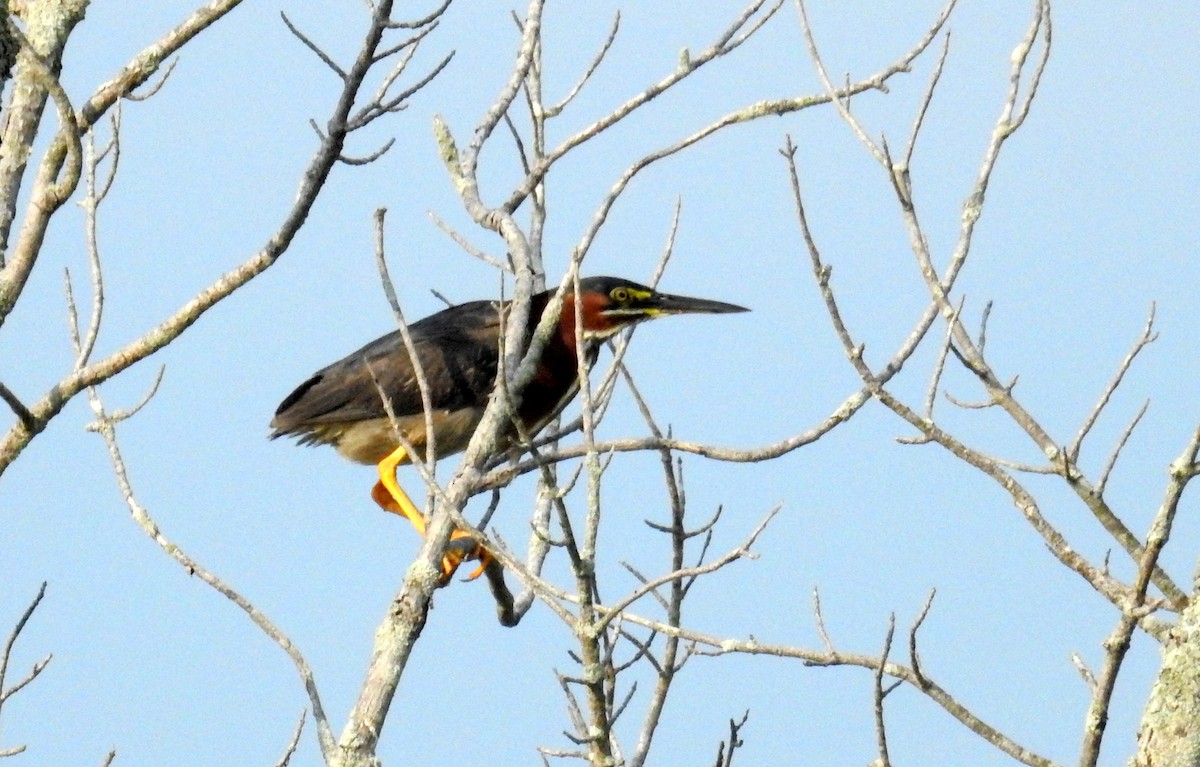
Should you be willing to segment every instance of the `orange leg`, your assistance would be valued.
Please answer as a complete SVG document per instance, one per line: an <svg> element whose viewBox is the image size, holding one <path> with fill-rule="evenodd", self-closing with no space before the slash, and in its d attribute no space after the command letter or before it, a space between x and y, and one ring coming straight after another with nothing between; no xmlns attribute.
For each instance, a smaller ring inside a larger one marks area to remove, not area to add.
<svg viewBox="0 0 1200 767"><path fill-rule="evenodd" d="M385 510L405 516L413 525L423 538L425 534L425 521L423 516L397 482L396 473L398 467L408 456L404 446L399 446L378 464L380 480L372 491L372 498Z"/></svg>
<svg viewBox="0 0 1200 767"><path fill-rule="evenodd" d="M407 458L407 451L402 446L378 463L380 480L372 489L372 497L380 507L387 511L403 516L411 522L420 536L425 537L426 526L424 516L399 485L396 476L397 467ZM466 580L473 580L483 573L487 564L491 562L491 556L483 546L475 542L468 533L462 530L455 530L451 535L450 543L442 558L442 583L447 582L463 561L477 559L482 563Z"/></svg>

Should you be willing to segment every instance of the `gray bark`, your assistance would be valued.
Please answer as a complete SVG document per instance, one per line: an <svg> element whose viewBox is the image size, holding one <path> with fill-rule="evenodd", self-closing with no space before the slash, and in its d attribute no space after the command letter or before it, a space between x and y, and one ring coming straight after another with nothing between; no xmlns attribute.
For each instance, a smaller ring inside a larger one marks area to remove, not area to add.
<svg viewBox="0 0 1200 767"><path fill-rule="evenodd" d="M1137 753L1130 762L1131 767L1200 767L1200 599L1194 594L1190 603L1181 614L1178 623L1170 632L1163 650L1163 663L1144 712L1138 735Z"/></svg>

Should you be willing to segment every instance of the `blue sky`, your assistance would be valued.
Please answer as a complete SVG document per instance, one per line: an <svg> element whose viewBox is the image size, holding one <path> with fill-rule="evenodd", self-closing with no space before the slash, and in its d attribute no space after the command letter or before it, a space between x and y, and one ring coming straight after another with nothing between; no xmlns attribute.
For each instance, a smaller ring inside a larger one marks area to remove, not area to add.
<svg viewBox="0 0 1200 767"><path fill-rule="evenodd" d="M208 314L168 349L101 388L109 408L136 403L165 364L159 395L119 432L135 491L169 537L243 593L288 633L312 664L336 732L357 695L374 633L417 547L412 530L370 503L374 472L322 451L264 439L274 406L307 375L393 327L372 257L372 211L386 206L390 270L409 318L440 308L431 288L456 301L496 295L496 273L457 248L428 218L433 211L494 257L504 244L470 224L437 157L430 123L441 114L462 144L500 89L518 43L508 4L456 3L413 62L420 72L454 49L451 66L405 110L353 138L347 151L363 155L394 135L394 149L367 168L338 167L295 245L271 270ZM972 323L992 300L988 350L1001 373L1021 376L1016 393L1060 442L1068 443L1156 304L1159 333L1099 423L1081 461L1094 474L1143 400L1152 403L1110 483L1109 500L1141 535L1161 500L1167 470L1200 418L1195 348L1200 162L1195 6L1122 2L1054 7L1054 53L1027 125L1005 146L959 292ZM1087 584L1058 565L999 489L937 447L896 444L908 427L873 403L818 443L766 464L724 464L684 457L690 516L698 521L724 506L713 550L734 547L776 503L783 508L748 560L697 585L684 622L703 633L819 648L810 595L819 586L830 635L844 650L878 652L891 611L905 628L933 587L939 593L922 633L923 668L979 715L1043 756L1074 763L1088 700L1070 653L1097 667L1116 613ZM792 136L810 221L851 326L876 364L891 354L928 301L886 180L830 107L737 127L641 175L614 209L582 271L648 279L664 246L677 200L683 212L663 289L748 305L751 314L667 319L640 329L626 359L661 420L683 438L748 449L809 429L858 387L812 282L779 149ZM5 706L0 747L28 743L22 764L96 764L114 747L117 765L274 764L307 700L288 659L233 606L172 562L131 521L81 396L27 450L0 481L0 628L6 631L45 579L48 595L19 641L9 679L52 652L45 674ZM125 105L120 175L99 222L108 298L98 354L120 349L263 245L292 199L316 140L307 119L325 120L339 84L282 26L280 10L342 61L355 52L367 20L361 3L248 3L187 47L165 88L150 101ZM571 635L546 608L536 606L516 630L497 627L485 586L455 584L440 592L381 739L383 763L537 763L536 745L566 747L564 706L552 669L570 672ZM874 758L870 673L766 658L696 658L682 671L651 761L660 764L710 764L730 718L751 710L739 763L861 765ZM602 197L631 161L755 100L820 93L790 2L755 39L562 163L548 182L547 270L555 281ZM937 262L944 264L1008 80L1009 56L1032 15L1025 3L965 0L951 19L951 52L911 168L918 202ZM673 70L681 48L702 49L741 8L714 0L621 7L621 32L605 66L551 130L559 141ZM0 334L0 381L32 401L68 371L72 359L62 288L64 267L86 286L81 212L60 214L26 294ZM660 574L669 562L667 544L641 523L667 513L657 455L620 455L604 483L605 517L598 556L609 600L635 586L619 563ZM937 14L937 3L813 3L810 13L829 68L856 78L879 70L907 50ZM77 103L190 10L189 2L95 3L68 48L63 83ZM889 735L897 764L1010 763L911 689L889 697ZM605 37L616 3L547 9L544 78L548 99L569 89ZM1103 764L1124 764L1159 660L1156 645L1139 635L1116 693ZM923 58L911 74L853 102L874 135L902 142L933 63ZM1062 484L1037 476L1027 483L1077 549L1098 562L1113 544ZM995 412L958 411L943 400L937 413L965 440L1013 460L1037 460L1033 446ZM485 200L502 200L520 174L506 136L496 135L480 166ZM1200 539L1187 499L1163 566L1188 585ZM508 488L493 524L509 542L525 540L533 483ZM898 394L919 403L935 356L930 344L893 385ZM646 433L624 392L599 432L603 438ZM982 394L960 370L945 384L967 401ZM319 763L310 721L295 764ZM1128 579L1132 567L1114 552L1113 573ZM547 573L567 582L561 558ZM617 728L632 747L632 723Z"/></svg>

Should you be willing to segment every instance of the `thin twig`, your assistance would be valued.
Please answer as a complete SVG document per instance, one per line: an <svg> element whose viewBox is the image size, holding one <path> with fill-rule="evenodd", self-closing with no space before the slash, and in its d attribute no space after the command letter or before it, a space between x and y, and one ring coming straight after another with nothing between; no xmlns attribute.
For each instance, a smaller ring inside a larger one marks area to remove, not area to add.
<svg viewBox="0 0 1200 767"><path fill-rule="evenodd" d="M747 710L740 721L730 718L729 723L729 734L728 739L719 743L717 755L714 767L732 767L734 752L745 744L740 737L741 728L748 722L749 710Z"/></svg>
<svg viewBox="0 0 1200 767"><path fill-rule="evenodd" d="M1090 413L1081 426L1076 436L1066 450L1072 461L1077 460L1084 440L1090 432L1114 393L1118 389L1134 360L1145 347L1157 340L1158 334L1153 331L1156 310L1156 306L1152 303L1142 332L1119 366Z"/></svg>
<svg viewBox="0 0 1200 767"><path fill-rule="evenodd" d="M10 408L14 413L22 425L27 430L32 430L36 422L34 416L29 410L21 401L7 386L0 382L0 397Z"/></svg>
<svg viewBox="0 0 1200 767"><path fill-rule="evenodd" d="M895 628L895 613L889 615L888 627L879 663L874 673L873 694L873 709L877 752L880 758L874 763L882 767L891 767L887 741L884 713L884 699L887 693L883 685L884 675L891 649Z"/></svg>
<svg viewBox="0 0 1200 767"><path fill-rule="evenodd" d="M1097 681L1095 675L1087 666L1082 658L1078 653L1072 652L1070 657L1073 664L1088 688L1089 694L1094 697L1097 691Z"/></svg>
<svg viewBox="0 0 1200 767"><path fill-rule="evenodd" d="M943 37L943 44L941 52L931 73L929 82L914 121L901 163L904 172L908 173L917 142L925 117L942 74L949 52L951 33L948 28Z"/></svg>
<svg viewBox="0 0 1200 767"><path fill-rule="evenodd" d="M6 678L13 647L33 614L45 596L47 583L43 581L34 597L25 609L8 635L3 650L0 654L0 708L12 696L38 676L50 661L52 656L47 656L36 663L26 677L11 687L6 687Z"/></svg>
<svg viewBox="0 0 1200 767"><path fill-rule="evenodd" d="M621 15L618 9L614 15L613 22L604 42L585 71L577 82L572 86L564 97L556 104L546 109L544 114L548 117L552 117L561 113L565 108L580 92L600 66L615 40L619 32ZM526 174L530 170L526 168Z"/></svg>
<svg viewBox="0 0 1200 767"><path fill-rule="evenodd" d="M772 520L781 510L781 506L774 506L739 546L720 558L700 567L682 568L650 580L607 608L609 614L596 624L597 628L603 628L634 603L659 586L682 579L686 579L716 571L739 559L755 557L750 548Z"/></svg>
<svg viewBox="0 0 1200 767"><path fill-rule="evenodd" d="M434 414L430 385L395 290L387 264L384 241L386 208L378 208L374 214L374 226L375 258L383 290L394 315L403 344L411 363L420 394L425 423L424 465L426 470L422 475L429 487L429 492L433 494L436 483L436 434L433 421ZM394 414L390 412L391 403L383 387L376 381L384 407L388 409L394 434L401 438L405 436ZM417 464L417 454L410 452L410 463ZM408 445L405 450L411 450L412 446Z"/></svg>
<svg viewBox="0 0 1200 767"><path fill-rule="evenodd" d="M287 767L292 757L296 752L306 719L307 715L307 710L302 710L297 721L293 734L280 759L276 762L275 767Z"/></svg>
<svg viewBox="0 0 1200 767"><path fill-rule="evenodd" d="M151 83L144 92L136 93L132 91L125 94L123 98L132 102L143 102L157 95L165 86L179 61L179 57L175 57L168 62L166 68L156 82ZM114 116L119 114L121 101L119 99L113 106Z"/></svg>
<svg viewBox="0 0 1200 767"><path fill-rule="evenodd" d="M922 673L917 643L917 634L930 612L937 589L931 589L927 598L911 627L909 633L909 650L910 664L918 685L923 687L927 682Z"/></svg>
<svg viewBox="0 0 1200 767"><path fill-rule="evenodd" d="M343 69L319 46L294 25L285 12L280 11L280 17L287 28L295 37L344 82L347 78L347 72Z"/></svg>
<svg viewBox="0 0 1200 767"><path fill-rule="evenodd" d="M834 646L830 638L826 628L820 598L819 589L814 585L812 593L812 597L814 621L820 639L827 653L831 654L835 654Z"/></svg>
<svg viewBox="0 0 1200 767"><path fill-rule="evenodd" d="M431 210L426 212L434 224L446 234L466 253L503 272L512 273L511 266L494 258L472 244L459 232L451 227L435 212Z"/></svg>
<svg viewBox="0 0 1200 767"><path fill-rule="evenodd" d="M1135 415L1126 426L1109 456L1100 474L1096 484L1096 491L1097 495L1103 496L1109 479L1116 465L1122 450L1127 443L1136 427L1147 412L1150 403L1147 399Z"/></svg>

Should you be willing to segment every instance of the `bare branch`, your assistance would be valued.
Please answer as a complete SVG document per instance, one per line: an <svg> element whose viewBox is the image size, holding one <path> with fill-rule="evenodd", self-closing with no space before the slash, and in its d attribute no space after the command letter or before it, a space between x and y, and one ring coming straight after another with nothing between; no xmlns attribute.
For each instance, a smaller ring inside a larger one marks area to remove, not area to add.
<svg viewBox="0 0 1200 767"><path fill-rule="evenodd" d="M503 119L515 146L524 172L529 173L529 160L524 143L517 128L509 114L506 113Z"/></svg>
<svg viewBox="0 0 1200 767"><path fill-rule="evenodd" d="M497 227L497 221L506 221L505 210L511 210L519 200L515 196L499 213L499 218L493 213L484 213L479 206L476 188L471 180L462 172L465 165L459 161L457 149L444 123L438 123L439 143L448 166L476 221L490 227ZM805 434L759 450L745 451L719 451L732 460L762 460L774 454L781 454L815 439L856 412L869 397L864 389L856 393L820 426ZM779 108L785 111L823 101L818 99L796 101L774 105L768 104L765 111L758 106L738 113L673 147L645 158L628 171L609 196L606 205L610 205L633 174L657 158L664 157L689 145L722 126L770 113ZM539 468L537 461L530 461L493 474L487 486L501 486L518 474ZM924 42L902 61L874 78L864 87L877 87L888 77L903 69L936 35L933 31ZM915 334L905 344L893 365L887 369L886 376L893 375L916 347L920 334ZM572 265L582 256L599 225L603 223L606 208L601 209L576 252ZM510 229L506 229L505 237L521 251L526 242ZM696 453L709 454L713 449L709 446L693 446ZM686 443L660 441L659 446L691 446ZM644 442L637 445L627 443L624 449L643 449L649 445ZM517 190L518 197L523 197L532 187L528 178L524 190ZM931 312L923 320L925 330L937 312ZM543 322L551 321L555 313L552 306ZM581 449L574 455L587 455L587 449ZM524 71L534 72L531 62Z"/></svg>
<svg viewBox="0 0 1200 767"><path fill-rule="evenodd" d="M577 82L559 102L545 110L545 117L552 117L560 114L563 110L580 92L600 66L615 40L619 31L621 14L619 8L614 15L613 22L606 39L588 67ZM526 168L526 174L530 169Z"/></svg>
<svg viewBox="0 0 1200 767"><path fill-rule="evenodd" d="M471 244L462 234L452 228L431 209L427 214L436 226L446 234L466 253L503 272L512 273L511 266L494 258Z"/></svg>
<svg viewBox="0 0 1200 767"><path fill-rule="evenodd" d="M82 129L93 124L121 98L127 95L153 77L163 62L199 34L241 4L242 0L211 0L207 4L198 8L163 37L143 50L126 65L119 74L99 87L90 99L79 110L78 121Z"/></svg>
<svg viewBox="0 0 1200 767"><path fill-rule="evenodd" d="M44 236L47 220L53 211L49 209L39 216L37 208L26 206L25 244L17 256L7 252L22 186L51 89L57 86L60 130L43 156L35 186L34 201L53 203L51 199L43 199L46 191L59 176L63 164L68 158L68 145L78 141L78 128L73 113L69 118L61 114L64 97L58 77L61 67L61 58L69 36L84 15L86 2L63 2L51 13L33 14L21 31L5 14L5 31L18 48L11 95L5 109L5 118L0 141L5 150L0 156L0 251L0 324L7 317L21 292L37 254L37 248L30 245ZM68 127L77 133L73 138L64 134Z"/></svg>
<svg viewBox="0 0 1200 767"><path fill-rule="evenodd" d="M929 614L937 589L931 589L930 593L912 625L909 632L909 650L910 664L918 686L924 687L927 683L922 673L917 644L917 633Z"/></svg>
<svg viewBox="0 0 1200 767"><path fill-rule="evenodd" d="M134 520L144 533L190 574L195 576L243 610L255 625L284 651L293 662L309 697L318 731L318 740L327 763L335 757L336 745L320 697L312 671L304 657L287 636L262 612L220 578L197 562L163 534L157 524L135 496L117 440L114 418L106 414L96 388L89 388L88 395L96 417L93 427L102 437L108 449L110 459L121 493Z"/></svg>
<svg viewBox="0 0 1200 767"><path fill-rule="evenodd" d="M92 308L87 330L82 339L76 341L76 357L74 369L81 369L89 362L99 335L105 300L103 275L97 229L99 207L114 183L120 155L119 144L121 110L118 104L111 114L112 136L107 148L98 155L95 148L95 133L94 128L87 131L86 193L82 205L85 215L85 240L92 286ZM70 274L66 272L66 285L71 334L77 340L80 335L71 289ZM111 148L112 155L108 176L101 186L97 186L96 176L99 162Z"/></svg>
<svg viewBox="0 0 1200 767"><path fill-rule="evenodd" d="M347 78L347 73L321 48L294 25L285 12L280 11L280 16L285 25L293 35L344 82Z"/></svg>
<svg viewBox="0 0 1200 767"><path fill-rule="evenodd" d="M850 88L844 88L841 92L834 86L825 66L813 36L804 0L796 0L797 9L809 56L828 95L844 120L863 144L881 165L892 175L893 164L885 154L884 150L871 139L859 121L852 114L849 109ZM957 0L950 0L928 31L925 38L917 45L915 50L923 51L939 33L956 4ZM922 116L942 68L939 62L929 89L926 101L919 112ZM914 126L913 135L914 142L920 121L918 117L918 123Z"/></svg>
<svg viewBox="0 0 1200 767"><path fill-rule="evenodd" d="M378 100L381 96L369 103L352 118L347 121L347 131L353 131L364 127L385 114L400 111L405 108L407 99L431 83L448 65L455 54L451 53L446 56L425 75L400 93L385 102ZM393 75L399 75L399 69ZM385 82L385 88L391 83Z"/></svg>
<svg viewBox="0 0 1200 767"><path fill-rule="evenodd" d="M1049 59L1052 41L1052 23L1049 0L1038 0L1035 4L1034 19L1025 38L1014 51L1012 57L1013 67L1010 79L1010 96L1008 101L1010 105L1015 104L1026 62L1040 32L1043 42L1040 56L1029 79L1029 85L1024 99L1015 110L1007 109L1004 119L1010 133L1020 128L1023 123L1036 96L1037 90Z"/></svg>
<svg viewBox="0 0 1200 767"><path fill-rule="evenodd" d="M880 656L880 661L874 672L873 697L873 708L877 750L879 757L875 764L881 767L891 767L888 749L885 723L884 718L884 699L887 693L884 688L883 683L885 670L890 653L895 627L895 614L889 615L888 627L885 637L884 646Z"/></svg>
<svg viewBox="0 0 1200 767"><path fill-rule="evenodd" d="M716 571L737 560L755 556L750 548L780 510L781 506L774 506L740 545L720 558L706 565L692 568L682 568L648 581L625 597L607 608L609 614L596 624L597 629L603 629L615 618L636 602L659 586L675 581L694 577Z"/></svg>
<svg viewBox="0 0 1200 767"><path fill-rule="evenodd" d="M747 710L739 722L733 719L729 719L729 736L727 740L719 743L717 756L713 767L732 767L733 756L735 751L743 745L740 735L741 730L748 720L749 710Z"/></svg>
<svg viewBox="0 0 1200 767"><path fill-rule="evenodd" d="M1024 410L991 370L961 323L947 294L969 251L975 225L980 216L986 188L1002 146L1020 124L1020 119L1013 121L1028 50L1040 33L1048 42L1033 77L1035 85L1048 55L1049 10L1045 0L1037 0L1035 16L1014 59L1009 80L1012 84L988 146L974 187L965 204L958 241L944 274L939 278L908 190L897 187L897 199L911 245L932 300L931 309L942 314L953 329L955 350L968 368L982 381L992 399L1030 436L1102 524L1134 559L1139 561L1142 549L1136 538L1095 492L1074 464L1036 420ZM862 359L862 348L853 342L841 321L828 282L828 273L809 237L807 241L817 279L839 338L863 380L877 397L882 389L883 381L871 382L876 377ZM1075 567L1101 578L1108 578L1083 561L1056 532L1051 534L1040 514L1031 512L1034 507L1022 501L1017 503L1045 536L1061 539L1050 547L1059 551L1060 558L1075 561ZM1155 568L1154 581L1177 609L1186 598L1161 568ZM975 451L971 451L975 465L987 464L1000 473L992 475L1011 490L1012 478L1001 471L994 461ZM933 424L913 414L910 422L931 439ZM874 150L892 180L896 179L883 149ZM866 133L844 108L843 117L863 139ZM1119 589L1107 593L1118 604ZM1028 100L1019 109L1028 111ZM801 216L802 229L808 229ZM896 401L889 397L888 407Z"/></svg>
<svg viewBox="0 0 1200 767"><path fill-rule="evenodd" d="M933 70L925 93L915 118L900 166L905 174L908 173L919 134L923 125L925 117L942 74L949 51L951 32L947 29L943 38L943 47Z"/></svg>
<svg viewBox="0 0 1200 767"><path fill-rule="evenodd" d="M434 21L415 34L402 41L384 49L379 50L375 56L376 62L381 62L402 51L406 52L402 59L383 80L377 93L376 101L381 100L391 84L403 71L410 60L418 44L429 34L438 27L438 22Z"/></svg>
<svg viewBox="0 0 1200 767"><path fill-rule="evenodd" d="M58 78L60 50L74 21L67 20L72 14L64 9L62 16L68 28L57 31L64 37L52 42L50 51L44 56L30 39L13 25L9 24L10 31L21 41L22 78L26 80L9 106L6 128L0 142L12 142L28 150L34 139L47 94L53 99L61 125L42 158L26 208L25 218L16 242L0 270L0 326L4 322L22 293L39 254L51 218L77 188L82 168L82 151L79 126L70 100ZM29 151L14 150L0 154L0 191L7 193L5 205L0 206L0 242L6 243ZM82 18L82 7L77 11ZM35 34L31 24L30 35Z"/></svg>
<svg viewBox="0 0 1200 767"><path fill-rule="evenodd" d="M1131 420L1123 431L1099 476L1096 486L1097 495L1103 496L1107 483L1123 449L1137 426L1146 413L1150 403L1146 400L1137 413Z"/></svg>
<svg viewBox="0 0 1200 767"><path fill-rule="evenodd" d="M22 425L26 429L32 429L36 422L33 415L28 409L20 400L7 386L0 382L0 398L7 404L17 417Z"/></svg>
<svg viewBox="0 0 1200 767"><path fill-rule="evenodd" d="M947 331L945 335L937 357L927 390L924 409L925 418L932 419L936 396L944 370L949 351L953 348L952 343L952 325L948 324ZM910 444L921 442L924 438L911 439L907 438L897 438L900 442ZM963 306L963 301L959 302L955 317L960 316Z"/></svg>
<svg viewBox="0 0 1200 767"><path fill-rule="evenodd" d="M1077 573L1116 606L1121 607L1129 599L1130 589L1091 564L1070 545L1062 534L1042 514L1034 496L994 461L970 448L935 424L916 414L882 387L874 386L873 393L883 404L962 461L975 467L998 483L1010 496L1016 506L1043 540L1050 551L1061 563ZM871 381L871 373L859 358L854 361L866 381ZM1141 620L1145 629L1154 633L1161 631L1147 616Z"/></svg>
<svg viewBox="0 0 1200 767"><path fill-rule="evenodd" d="M887 81L899 73L908 71L912 61L922 54L935 37L945 20L943 16L916 45L897 61L877 73L835 92L796 98L764 100L734 111L672 146L646 156L630 168L614 188L624 187L634 175L653 163L670 156L728 127L770 116L784 115L870 90L885 90ZM675 72L630 99L608 115L574 134L556 148L546 153L502 206L505 211L514 211L537 186L555 163L578 146L594 138L682 80L710 61L733 50L713 44L698 57L688 56ZM727 39L743 26L748 15L743 11L743 17L728 27L723 38ZM754 2L746 9L751 13L762 6L763 2ZM777 3L761 21L765 22L781 6ZM762 24L754 24L750 31L757 31Z"/></svg>
<svg viewBox="0 0 1200 767"><path fill-rule="evenodd" d="M63 408L78 393L121 372L133 364L156 352L180 335L207 311L270 267L288 248L305 221L341 152L347 131L346 121L359 90L373 63L373 55L385 27L392 0L381 0L328 124L329 130L303 173L295 202L276 231L257 253L198 293L171 316L138 339L107 357L74 371L56 384L43 398L28 407L33 424L17 423L0 441L0 474L24 448ZM81 111L80 127L86 127L121 94L145 81L153 71L139 66L130 65L125 74L104 87ZM191 37L237 3L233 0L213 3L161 41L156 50L183 44L175 36ZM144 53L156 65L161 60Z"/></svg>
<svg viewBox="0 0 1200 767"><path fill-rule="evenodd" d="M1120 364L1117 370L1079 430L1075 438L1067 449L1067 453L1072 461L1076 461L1084 440L1093 427L1113 395L1122 382L1134 360L1145 347L1157 339L1158 334L1153 332L1156 307L1152 302L1147 320L1141 334Z"/></svg>
<svg viewBox="0 0 1200 767"><path fill-rule="evenodd" d="M34 664L29 673L21 680L10 687L6 687L6 679L11 657L12 650L17 640L44 597L47 583L43 581L37 593L18 619L13 628L9 633L0 656L0 708L10 698L35 679L49 663L53 656L48 655ZM19 753L25 749L23 745L7 756Z"/></svg>
<svg viewBox="0 0 1200 767"><path fill-rule="evenodd" d="M4 690L0 696L0 702L6 701L24 688L36 679L48 665L53 658L53 655L46 655L41 659L34 663L29 672L21 679L10 687Z"/></svg>
<svg viewBox="0 0 1200 767"><path fill-rule="evenodd" d="M1084 767L1093 767L1099 760L1100 750L1107 724L1109 708L1119 672L1127 652L1139 618L1144 615L1147 593L1158 557L1170 537L1180 498L1191 477L1187 469L1195 463L1200 450L1200 427L1196 428L1182 453L1171 466L1171 476L1163 503L1156 514L1146 538L1146 543L1133 584L1132 594L1127 604L1121 606L1122 612L1116 626L1104 643L1106 654L1105 661L1095 682L1092 700L1085 722L1084 740L1079 763Z"/></svg>
<svg viewBox="0 0 1200 767"><path fill-rule="evenodd" d="M158 94L166 84L169 78L174 71L179 59L177 56L169 62L166 68L157 81L153 83L142 93L135 93L131 91L125 94L123 98L133 102L143 102ZM120 105L120 99L114 105L114 112L118 112Z"/></svg>
<svg viewBox="0 0 1200 767"><path fill-rule="evenodd" d="M302 710L293 733L292 737L281 758L276 762L275 767L287 767L298 746L303 729L307 714L307 711Z"/></svg>
<svg viewBox="0 0 1200 767"><path fill-rule="evenodd" d="M993 302L989 300L985 304L981 313L980 324L977 346L982 355L986 349L987 333L988 323L993 306Z"/></svg>
<svg viewBox="0 0 1200 767"><path fill-rule="evenodd" d="M501 92L476 128L472 141L463 155L460 170L462 179L468 179L473 193L463 199L470 205L474 204L472 198L477 197L478 191L474 184L480 154L485 143L516 97L533 61L535 49L541 39L541 25L543 6L542 0L531 0L523 22L521 41L511 73ZM460 196L464 190L460 189Z"/></svg>
<svg viewBox="0 0 1200 767"><path fill-rule="evenodd" d="M449 7L451 0L444 0L443 3L426 16L414 20L404 21L400 21L390 20L385 23L388 29L417 29L431 24L441 18Z"/></svg>
<svg viewBox="0 0 1200 767"><path fill-rule="evenodd" d="M833 644L826 629L821 605L819 589L814 586L812 594L814 621L820 638L827 653L831 655L836 655Z"/></svg>
<svg viewBox="0 0 1200 767"><path fill-rule="evenodd" d="M1077 653L1072 652L1070 657L1073 664L1088 688L1090 695L1095 696L1097 689L1097 681L1093 673L1087 666L1082 658Z"/></svg>
<svg viewBox="0 0 1200 767"><path fill-rule="evenodd" d="M682 628L672 627L660 622L627 612L622 616L626 622L652 629L668 636L674 636L710 648L709 655L720 655L734 653L799 659L807 665L816 667L837 666L854 666L873 671L883 665L885 674L912 686L924 694L968 729L1013 758L1031 767L1056 767L1056 763L1027 749L1000 731L986 723L928 676L921 682L910 668L875 657L838 651L831 646L824 651L815 651L797 647L761 643L754 639L721 638Z"/></svg>
<svg viewBox="0 0 1200 767"><path fill-rule="evenodd" d="M360 166L369 164L377 160L390 150L395 142L395 137L389 139L381 147L369 154L364 156L358 157L348 155L343 152L338 154L338 161L351 166Z"/></svg>

